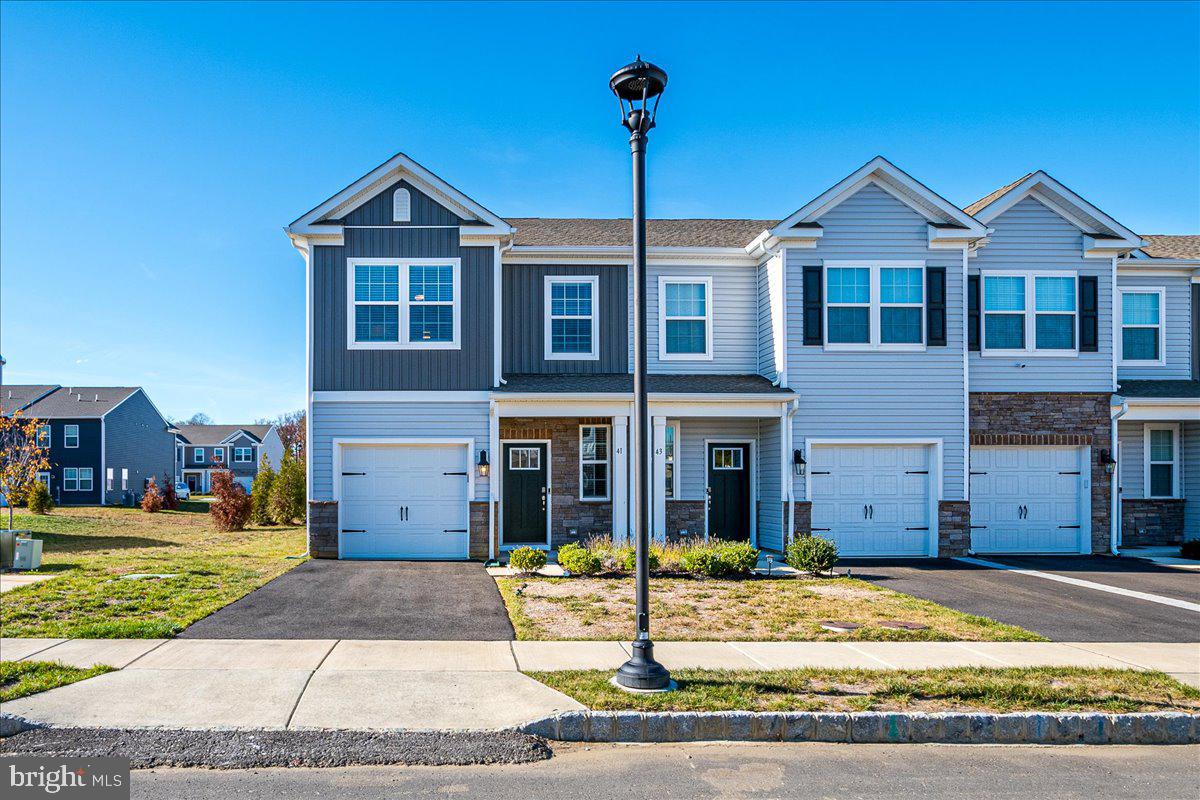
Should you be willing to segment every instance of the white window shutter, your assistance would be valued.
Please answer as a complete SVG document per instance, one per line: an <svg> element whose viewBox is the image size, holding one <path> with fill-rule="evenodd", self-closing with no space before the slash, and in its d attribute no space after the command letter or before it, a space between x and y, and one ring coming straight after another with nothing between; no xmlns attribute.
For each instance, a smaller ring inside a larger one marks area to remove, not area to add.
<svg viewBox="0 0 1200 800"><path fill-rule="evenodd" d="M404 188L399 188L394 192L393 199L393 221L400 222L407 222L411 221L411 201L410 192Z"/></svg>

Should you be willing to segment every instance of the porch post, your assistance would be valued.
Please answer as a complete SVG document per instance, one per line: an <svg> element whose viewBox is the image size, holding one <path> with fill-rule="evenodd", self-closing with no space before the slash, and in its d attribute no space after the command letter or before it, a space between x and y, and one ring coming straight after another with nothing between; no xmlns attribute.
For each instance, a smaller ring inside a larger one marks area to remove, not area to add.
<svg viewBox="0 0 1200 800"><path fill-rule="evenodd" d="M488 507L489 528L488 532L489 540L489 560L496 560L499 543L499 522L496 504L500 497L499 487L501 474L503 466L503 455L500 448L500 438L499 427L500 413L495 401L491 401L489 405L489 452L492 469L488 479Z"/></svg>
<svg viewBox="0 0 1200 800"><path fill-rule="evenodd" d="M613 539L616 544L629 541L628 472L629 458L628 417L614 416L612 425L613 437L613 454L612 497L613 501L612 526Z"/></svg>
<svg viewBox="0 0 1200 800"><path fill-rule="evenodd" d="M653 508L653 518L650 534L660 541L665 541L666 535L665 460L666 416L654 416L652 426L653 430L652 455L652 473L651 477ZM677 449L680 443L676 443Z"/></svg>

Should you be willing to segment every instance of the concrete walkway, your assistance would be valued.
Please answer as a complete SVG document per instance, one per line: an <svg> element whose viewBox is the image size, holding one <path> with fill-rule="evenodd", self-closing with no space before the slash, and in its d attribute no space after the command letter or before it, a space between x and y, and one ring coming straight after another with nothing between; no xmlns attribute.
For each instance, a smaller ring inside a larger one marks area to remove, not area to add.
<svg viewBox="0 0 1200 800"><path fill-rule="evenodd" d="M581 706L573 700L525 676L520 671L615 668L629 657L627 642L299 640L104 640L2 639L0 656L6 660L50 660L78 666L106 663L119 671L4 704L3 711L56 726L119 727L402 729L496 730ZM1200 643L798 642L660 642L655 655L670 668L765 669L810 667L895 669L972 666L1069 666L1161 670L1200 688Z"/></svg>

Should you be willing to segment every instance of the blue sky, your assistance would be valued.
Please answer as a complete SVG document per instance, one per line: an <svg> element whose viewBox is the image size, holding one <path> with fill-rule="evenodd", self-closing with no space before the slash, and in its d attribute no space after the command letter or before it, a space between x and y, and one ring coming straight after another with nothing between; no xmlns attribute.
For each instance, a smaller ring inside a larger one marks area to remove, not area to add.
<svg viewBox="0 0 1200 800"><path fill-rule="evenodd" d="M1046 4L438 4L92 5L4 3L0 15L0 335L6 382L142 385L168 416L204 411L220 422L243 422L304 405L302 264L280 227L400 150L503 216L621 216L628 213L628 152L606 77L638 52L666 68L671 78L652 140L649 203L652 216L782 217L878 153L962 205L1032 169L1043 168L1124 223L1144 233L1197 233L1200 221L1200 5L1109 3Z"/></svg>

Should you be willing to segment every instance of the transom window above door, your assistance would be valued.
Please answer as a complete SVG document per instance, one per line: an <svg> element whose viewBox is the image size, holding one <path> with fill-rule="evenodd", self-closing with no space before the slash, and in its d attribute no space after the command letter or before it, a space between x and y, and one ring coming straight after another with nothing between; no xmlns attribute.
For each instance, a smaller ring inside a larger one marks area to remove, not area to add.
<svg viewBox="0 0 1200 800"><path fill-rule="evenodd" d="M717 447L712 449L713 470L739 470L743 469L743 448L727 448Z"/></svg>
<svg viewBox="0 0 1200 800"><path fill-rule="evenodd" d="M832 349L893 349L900 350L923 349L925 342L925 270L922 262L900 262L885 264L854 264L839 262L826 262L826 346Z"/></svg>
<svg viewBox="0 0 1200 800"><path fill-rule="evenodd" d="M461 325L460 274L461 267L459 259L411 259L400 261L381 259L348 259L348 301L347 334L349 349L458 349Z"/></svg>
<svg viewBox="0 0 1200 800"><path fill-rule="evenodd" d="M547 360L595 360L599 359L598 344L599 337L597 308L598 296L598 276L546 276L544 287L545 306L544 313L544 355Z"/></svg>
<svg viewBox="0 0 1200 800"><path fill-rule="evenodd" d="M1006 274L984 274L983 279L983 352L998 355L1022 353L1039 353L1045 355L1075 355L1078 351L1077 335L1078 323L1078 279L1074 274L1049 273L1043 274L1034 273Z"/></svg>
<svg viewBox="0 0 1200 800"><path fill-rule="evenodd" d="M700 278L689 278L659 276L659 360L711 360L713 356L712 306L712 279L708 277Z"/></svg>
<svg viewBox="0 0 1200 800"><path fill-rule="evenodd" d="M1121 364L1164 365L1164 328L1162 312L1164 306L1165 288L1154 288L1141 290L1119 289L1121 321Z"/></svg>

